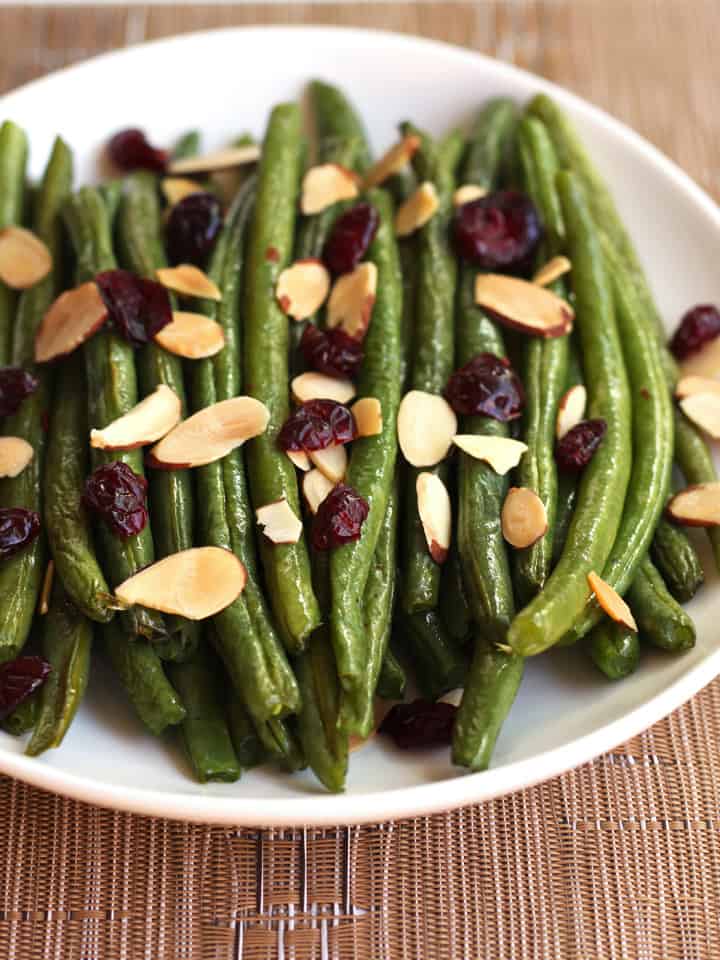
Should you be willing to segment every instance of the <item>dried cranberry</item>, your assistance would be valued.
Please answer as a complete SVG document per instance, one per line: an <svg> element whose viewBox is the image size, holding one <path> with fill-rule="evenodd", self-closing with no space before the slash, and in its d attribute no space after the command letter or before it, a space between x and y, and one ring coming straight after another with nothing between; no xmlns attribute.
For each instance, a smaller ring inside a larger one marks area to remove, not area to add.
<svg viewBox="0 0 720 960"><path fill-rule="evenodd" d="M97 468L87 479L82 500L86 507L101 516L116 535L126 538L141 532L147 524L148 516L146 505L147 482L144 477L137 475L126 463L119 461L114 461Z"/></svg>
<svg viewBox="0 0 720 960"><path fill-rule="evenodd" d="M522 384L508 360L489 353L479 353L450 377L444 393L446 398L455 412L461 415L472 415L481 414L503 422L513 420L521 416L525 400Z"/></svg>
<svg viewBox="0 0 720 960"><path fill-rule="evenodd" d="M107 150L111 161L119 169L125 171L144 169L160 173L164 172L168 158L168 152L152 146L148 141L143 131L135 128L130 128L119 132L112 137L108 143Z"/></svg>
<svg viewBox="0 0 720 960"><path fill-rule="evenodd" d="M188 263L204 268L207 263L223 224L223 219L219 200L208 192L197 192L186 197L172 207L166 227L166 242L169 259L175 264Z"/></svg>
<svg viewBox="0 0 720 960"><path fill-rule="evenodd" d="M324 331L309 323L303 333L300 344L306 364L312 369L330 376L354 378L364 357L361 343L338 327Z"/></svg>
<svg viewBox="0 0 720 960"><path fill-rule="evenodd" d="M408 749L450 744L452 738L453 726L457 709L453 704L419 699L409 703L400 703L393 706L383 720L379 728L379 732L391 736L399 748Z"/></svg>
<svg viewBox="0 0 720 960"><path fill-rule="evenodd" d="M108 312L111 321L119 334L134 346L142 346L172 320L172 310L168 292L160 283L137 276L129 271L117 269L96 274L95 279Z"/></svg>
<svg viewBox="0 0 720 960"><path fill-rule="evenodd" d="M368 502L353 488L344 484L337 484L319 507L314 519L312 529L312 543L316 550L325 551L359 539L361 534L362 525L367 517L369 510Z"/></svg>
<svg viewBox="0 0 720 960"><path fill-rule="evenodd" d="M454 216L452 228L455 247L461 257L487 270L503 270L515 272L527 272L542 236L542 226L537 210L529 197L518 191L508 190L491 193L479 199L459 206Z"/></svg>
<svg viewBox="0 0 720 960"><path fill-rule="evenodd" d="M555 454L556 460L561 469L571 472L579 472L589 463L602 442L607 429L606 421L602 419L594 419L582 421L568 431L556 444Z"/></svg>
<svg viewBox="0 0 720 960"><path fill-rule="evenodd" d="M36 377L21 368L13 367L0 368L0 416L7 416L16 412L25 398L37 389L39 382Z"/></svg>
<svg viewBox="0 0 720 960"><path fill-rule="evenodd" d="M279 446L286 451L312 451L326 448L332 445L349 443L357 437L357 426L350 410L344 405L328 399L315 399L302 404L285 422L278 435Z"/></svg>
<svg viewBox="0 0 720 960"><path fill-rule="evenodd" d="M335 274L351 272L364 257L377 231L379 220L378 211L370 203L360 203L347 211L338 218L332 228L323 250L323 260L330 271Z"/></svg>
<svg viewBox="0 0 720 960"><path fill-rule="evenodd" d="M40 532L40 517L38 513L24 508L0 508L0 558L8 557L18 552L35 540Z"/></svg>
<svg viewBox="0 0 720 960"><path fill-rule="evenodd" d="M720 310L713 305L697 305L684 314L670 344L671 350L677 359L682 360L692 354L697 352L708 342L716 338L720 333Z"/></svg>
<svg viewBox="0 0 720 960"><path fill-rule="evenodd" d="M0 665L0 719L3 719L15 709L37 689L41 686L53 669L49 663L40 657L25 655L4 663Z"/></svg>

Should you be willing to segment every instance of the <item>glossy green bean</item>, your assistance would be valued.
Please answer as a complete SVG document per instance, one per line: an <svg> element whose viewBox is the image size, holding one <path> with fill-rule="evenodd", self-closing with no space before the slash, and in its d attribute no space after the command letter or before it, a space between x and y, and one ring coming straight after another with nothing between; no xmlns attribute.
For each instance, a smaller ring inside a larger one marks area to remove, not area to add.
<svg viewBox="0 0 720 960"><path fill-rule="evenodd" d="M12 225L22 224L25 195L25 181L28 147L27 137L23 130L8 119L0 128L0 229ZM16 293L0 281L0 365L5 366L9 364L11 358L13 330L17 300Z"/></svg>
<svg viewBox="0 0 720 960"><path fill-rule="evenodd" d="M452 689L460 687L465 683L468 667L467 660L449 636L436 610L430 610L402 616L396 620L396 635L403 648L407 651L409 661L412 665L418 686L423 697L433 700Z"/></svg>
<svg viewBox="0 0 720 960"><path fill-rule="evenodd" d="M392 649L388 647L383 660L376 690L378 697L391 700L403 700L407 682L405 670Z"/></svg>
<svg viewBox="0 0 720 960"><path fill-rule="evenodd" d="M694 647L696 636L694 624L690 617L669 593L661 576L650 560L645 558L627 594L627 599L638 625L641 638L659 648L671 652L680 652Z"/></svg>
<svg viewBox="0 0 720 960"><path fill-rule="evenodd" d="M640 642L637 632L606 618L590 630L588 646L591 658L598 669L611 681L623 679L635 671L640 660Z"/></svg>
<svg viewBox="0 0 720 960"><path fill-rule="evenodd" d="M681 603L686 603L693 597L704 581L704 573L696 550L683 529L662 517L656 528L651 547L651 557L673 597Z"/></svg>
<svg viewBox="0 0 720 960"><path fill-rule="evenodd" d="M309 88L310 101L315 120L316 134L319 140L329 135L356 141L356 153L354 167L362 175L371 164L371 153L363 123L355 109L340 89L323 81L315 80L310 83Z"/></svg>
<svg viewBox="0 0 720 960"><path fill-rule="evenodd" d="M248 770L262 763L266 758L266 754L249 714L241 699L234 693L227 706L228 721L235 751L241 770Z"/></svg>

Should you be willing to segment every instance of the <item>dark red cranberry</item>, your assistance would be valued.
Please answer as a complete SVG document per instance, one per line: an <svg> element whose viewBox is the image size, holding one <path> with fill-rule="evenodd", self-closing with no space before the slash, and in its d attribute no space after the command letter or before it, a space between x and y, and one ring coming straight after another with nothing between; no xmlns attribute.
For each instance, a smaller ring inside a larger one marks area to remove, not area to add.
<svg viewBox="0 0 720 960"><path fill-rule="evenodd" d="M408 749L445 745L451 742L454 722L457 709L453 704L419 699L409 703L400 703L393 706L383 720L379 728L380 733L391 736L399 748Z"/></svg>
<svg viewBox="0 0 720 960"><path fill-rule="evenodd" d="M5 416L15 413L19 408L23 400L37 389L39 380L27 371L16 367L5 367L0 369L0 416Z"/></svg>
<svg viewBox="0 0 720 960"><path fill-rule="evenodd" d="M27 509L19 508L0 508L0 558L8 557L20 551L36 539L40 531L40 517L38 513Z"/></svg>
<svg viewBox="0 0 720 960"><path fill-rule="evenodd" d="M0 719L4 719L35 691L42 685L52 670L51 665L41 657L25 655L4 663L0 665Z"/></svg>
<svg viewBox="0 0 720 960"><path fill-rule="evenodd" d="M189 263L204 269L208 261L223 225L223 219L219 200L213 194L206 192L197 192L186 197L172 207L166 227L166 243L169 259L174 264Z"/></svg>
<svg viewBox="0 0 720 960"><path fill-rule="evenodd" d="M557 442L555 450L555 458L560 468L568 472L580 472L591 460L602 442L607 429L606 421L602 419L594 419L582 421L572 428Z"/></svg>
<svg viewBox="0 0 720 960"><path fill-rule="evenodd" d="M462 205L455 212L452 227L455 248L462 258L487 270L499 270L523 273L529 269L534 254L542 237L542 226L537 210L529 197L519 191L507 190L491 193L479 199Z"/></svg>
<svg viewBox="0 0 720 960"><path fill-rule="evenodd" d="M172 321L172 310L168 291L160 284L155 281L140 277L128 271L117 269L96 274L95 279L106 307L111 321L117 333L136 347L144 345L165 326Z"/></svg>
<svg viewBox="0 0 720 960"><path fill-rule="evenodd" d="M137 474L126 464L120 461L114 461L97 468L87 479L82 500L86 507L101 516L116 535L122 538L127 538L141 532L147 524L148 516L146 505L147 483L144 477Z"/></svg>
<svg viewBox="0 0 720 960"><path fill-rule="evenodd" d="M673 353L678 360L682 360L694 353L698 352L707 342L716 338L720 333L720 310L713 305L706 304L696 306L685 313L671 341L670 346Z"/></svg>
<svg viewBox="0 0 720 960"><path fill-rule="evenodd" d="M144 169L159 173L164 172L168 159L168 152L152 146L148 141L143 131L135 128L130 128L116 133L109 141L107 147L108 155L114 166L123 171L130 171L140 169Z"/></svg>
<svg viewBox="0 0 720 960"><path fill-rule="evenodd" d="M451 376L445 390L445 396L455 412L461 415L484 415L503 422L514 420L521 416L525 400L523 386L508 360L489 353L481 353L474 357Z"/></svg>
<svg viewBox="0 0 720 960"><path fill-rule="evenodd" d="M310 368L330 376L354 378L363 360L363 351L361 343L338 327L324 331L312 324L307 324L302 336L300 344L306 364Z"/></svg>
<svg viewBox="0 0 720 960"><path fill-rule="evenodd" d="M320 505L313 521L312 532L312 543L316 550L323 551L333 549L360 538L362 526L370 510L367 501L353 488L344 484L337 484Z"/></svg>
<svg viewBox="0 0 720 960"><path fill-rule="evenodd" d="M378 212L370 203L361 203L344 212L335 222L323 250L323 260L330 271L336 275L352 271L364 257L377 231L379 220Z"/></svg>
<svg viewBox="0 0 720 960"><path fill-rule="evenodd" d="M302 404L285 422L278 435L279 446L286 451L312 451L326 448L332 445L349 443L357 437L357 426L350 410L344 405L328 399L315 399Z"/></svg>

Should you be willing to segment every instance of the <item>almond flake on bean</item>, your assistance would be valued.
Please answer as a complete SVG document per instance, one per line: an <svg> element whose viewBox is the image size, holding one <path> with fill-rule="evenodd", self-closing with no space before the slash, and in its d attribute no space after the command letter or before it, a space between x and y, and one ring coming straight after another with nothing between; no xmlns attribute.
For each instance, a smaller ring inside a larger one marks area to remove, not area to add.
<svg viewBox="0 0 720 960"><path fill-rule="evenodd" d="M346 404L354 397L356 392L354 384L348 379L334 377L312 371L308 371L295 377L291 382L291 392L296 402L301 404L316 399L329 399L342 404Z"/></svg>
<svg viewBox="0 0 720 960"><path fill-rule="evenodd" d="M707 392L705 393L695 393L685 397L679 401L679 405L687 418L713 438L720 439L720 392Z"/></svg>
<svg viewBox="0 0 720 960"><path fill-rule="evenodd" d="M585 414L587 398L586 388L580 384L576 384L568 389L561 399L558 408L555 433L558 440L562 439L570 430L583 420Z"/></svg>
<svg viewBox="0 0 720 960"><path fill-rule="evenodd" d="M323 449L309 452L309 457L313 465L318 468L334 486L344 480L347 470L348 459L345 445L334 445Z"/></svg>
<svg viewBox="0 0 720 960"><path fill-rule="evenodd" d="M561 336L572 331L574 316L573 308L564 300L545 288L520 279L499 274L481 273L476 277L475 290L475 300L477 304L490 311L506 326L529 334L548 338Z"/></svg>
<svg viewBox="0 0 720 960"><path fill-rule="evenodd" d="M453 443L464 452L474 458L488 463L497 474L504 475L518 465L521 458L528 448L526 444L510 438L482 435L469 434L453 436Z"/></svg>
<svg viewBox="0 0 720 960"><path fill-rule="evenodd" d="M163 327L153 338L156 343L172 354L188 359L201 359L213 356L221 351L225 344L225 334L220 324L203 314L181 311L172 311L172 322Z"/></svg>
<svg viewBox="0 0 720 960"><path fill-rule="evenodd" d="M720 376L720 336L705 343L701 349L681 362L680 367L680 374L683 379L689 376L699 376L712 378Z"/></svg>
<svg viewBox="0 0 720 960"><path fill-rule="evenodd" d="M421 141L417 135L408 135L389 149L368 172L363 180L365 189L377 186L395 174L405 169L419 148Z"/></svg>
<svg viewBox="0 0 720 960"><path fill-rule="evenodd" d="M533 283L542 286L548 286L561 277L569 272L572 268L571 262L566 256L559 255L552 258L539 269L533 277Z"/></svg>
<svg viewBox="0 0 720 960"><path fill-rule="evenodd" d="M315 468L304 474L302 481L302 489L306 502L311 513L315 514L322 503L334 487L334 483L330 480L319 469Z"/></svg>
<svg viewBox="0 0 720 960"><path fill-rule="evenodd" d="M260 158L261 149L259 145L250 144L242 146L226 148L204 154L171 161L168 167L169 174L185 174L204 173L228 169L256 162Z"/></svg>
<svg viewBox="0 0 720 960"><path fill-rule="evenodd" d="M196 193L205 191L205 187L197 181L191 179L178 177L165 177L161 184L162 191L169 205L173 206L187 197Z"/></svg>
<svg viewBox="0 0 720 960"><path fill-rule="evenodd" d="M397 420L398 442L404 457L412 466L421 467L435 466L447 456L457 429L457 417L451 406L443 396L412 389L403 398L399 407Z"/></svg>
<svg viewBox="0 0 720 960"><path fill-rule="evenodd" d="M674 521L683 525L691 526L710 527L720 526L720 482L711 482L691 486L675 494L670 500L666 508L667 515Z"/></svg>
<svg viewBox="0 0 720 960"><path fill-rule="evenodd" d="M34 450L30 443L21 437L5 436L0 438L0 477L16 477L26 468L33 458Z"/></svg>
<svg viewBox="0 0 720 960"><path fill-rule="evenodd" d="M35 338L35 361L40 364L66 355L72 352L102 327L108 317L108 312L97 285L91 281L63 293L55 300L44 315Z"/></svg>
<svg viewBox="0 0 720 960"><path fill-rule="evenodd" d="M183 295L216 301L222 300L222 295L216 284L201 270L196 266L188 264L182 264L175 267L159 268L156 272L156 279L166 288Z"/></svg>
<svg viewBox="0 0 720 960"><path fill-rule="evenodd" d="M310 215L318 213L340 201L354 199L359 195L358 178L354 173L341 165L333 163L329 163L311 167L303 178L301 194L301 212L305 215Z"/></svg>
<svg viewBox="0 0 720 960"><path fill-rule="evenodd" d="M439 201L435 187L431 182L425 181L415 191L399 208L395 217L395 231L397 235L403 237L411 234L425 225L435 214L439 206Z"/></svg>
<svg viewBox="0 0 720 960"><path fill-rule="evenodd" d="M370 323L376 296L377 282L377 267L373 262L360 263L352 272L339 276L334 284L328 301L326 323L328 328L340 327L344 332L358 340L364 338Z"/></svg>
<svg viewBox="0 0 720 960"><path fill-rule="evenodd" d="M590 589L594 592L597 602L603 610L611 619L637 633L637 624L629 607L620 595L613 588L594 572L590 572L587 578Z"/></svg>
<svg viewBox="0 0 720 960"><path fill-rule="evenodd" d="M300 321L312 316L324 303L330 288L330 273L319 259L303 259L295 262L280 273L276 286L276 298L283 312L294 319Z"/></svg>
<svg viewBox="0 0 720 960"><path fill-rule="evenodd" d="M677 383L675 389L675 396L680 399L697 394L706 394L708 393L720 395L720 381L712 377L707 377L695 375L690 375L681 378Z"/></svg>
<svg viewBox="0 0 720 960"><path fill-rule="evenodd" d="M451 503L449 493L441 478L435 474L421 471L416 480L416 490L418 510L429 552L435 563L442 564L447 558L451 537Z"/></svg>
<svg viewBox="0 0 720 960"><path fill-rule="evenodd" d="M528 488L520 487L510 487L504 502L501 514L501 522L503 535L506 541L516 548L521 549L529 547L540 539L547 532L548 526L546 509L542 501L534 491Z"/></svg>
<svg viewBox="0 0 720 960"><path fill-rule="evenodd" d="M92 448L110 450L129 450L157 441L169 433L181 418L181 402L179 396L168 385L160 384L153 393L146 397L125 414L101 429L90 429L90 444Z"/></svg>
<svg viewBox="0 0 720 960"><path fill-rule="evenodd" d="M310 471L312 464L307 454L302 450L295 451L289 450L286 453L288 457L294 465L297 468L304 472Z"/></svg>
<svg viewBox="0 0 720 960"><path fill-rule="evenodd" d="M292 544L298 542L302 534L302 523L293 511L285 497L261 507L256 510L256 519L265 537L275 544Z"/></svg>
<svg viewBox="0 0 720 960"><path fill-rule="evenodd" d="M364 437L378 435L382 433L383 426L382 407L380 401L374 397L365 397L356 401L351 408L357 427L359 437Z"/></svg>
<svg viewBox="0 0 720 960"><path fill-rule="evenodd" d="M8 226L0 230L0 280L13 289L20 290L30 288L47 276L52 268L52 256L47 246L32 231L16 226Z"/></svg>
<svg viewBox="0 0 720 960"><path fill-rule="evenodd" d="M487 190L475 184L467 184L459 187L454 191L453 198L453 206L458 207L482 198L487 195Z"/></svg>

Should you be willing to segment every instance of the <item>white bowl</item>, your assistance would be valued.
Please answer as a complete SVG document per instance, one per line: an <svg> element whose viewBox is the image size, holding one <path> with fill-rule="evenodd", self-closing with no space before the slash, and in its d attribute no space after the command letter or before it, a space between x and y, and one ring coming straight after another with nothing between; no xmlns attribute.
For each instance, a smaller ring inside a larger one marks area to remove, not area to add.
<svg viewBox="0 0 720 960"><path fill-rule="evenodd" d="M712 201L663 155L627 128L571 94L521 70L454 47L398 35L357 30L262 27L188 35L103 56L42 79L0 100L0 117L12 117L28 130L32 144L32 173L39 176L55 134L60 132L77 152L79 180L93 178L98 150L109 134L127 125L146 127L154 141L164 144L189 127L202 127L209 148L246 129L261 137L271 104L298 96L309 77L338 81L358 105L378 151L394 140L398 121L409 118L437 134L469 119L487 97L504 94L523 101L539 91L550 92L575 120L592 155L610 183L644 261L669 328L691 303L720 301L720 274L717 263L720 215ZM680 705L720 672L720 659L711 609L718 607L714 572L689 609L698 627L697 647L680 657L647 652L636 674L618 684L607 684L577 650L562 650L530 660L519 696L499 739L491 771L467 775L450 766L447 750L404 754L380 737L352 757L347 791L338 797L323 792L308 771L294 778L262 769L231 785L197 785L175 740L155 740L140 727L106 668L96 663L88 696L62 748L35 760L23 756L24 742L0 734L0 771L42 787L90 802L146 814L226 824L271 825L355 823L425 814L498 796L561 773L630 738Z"/></svg>

